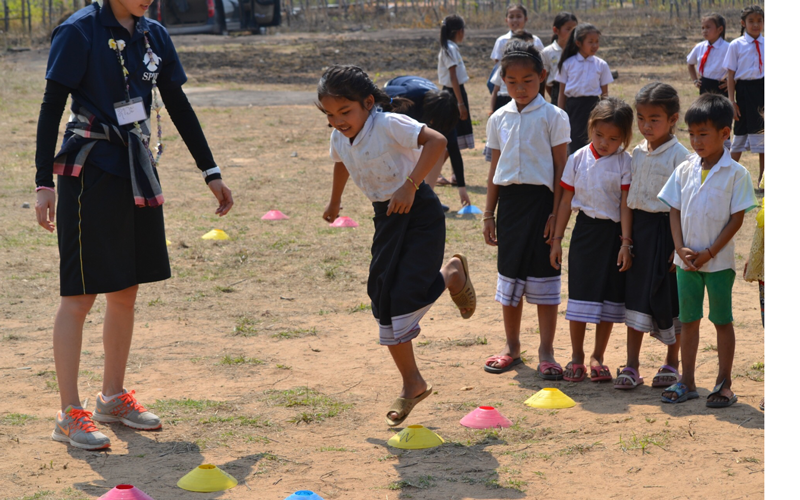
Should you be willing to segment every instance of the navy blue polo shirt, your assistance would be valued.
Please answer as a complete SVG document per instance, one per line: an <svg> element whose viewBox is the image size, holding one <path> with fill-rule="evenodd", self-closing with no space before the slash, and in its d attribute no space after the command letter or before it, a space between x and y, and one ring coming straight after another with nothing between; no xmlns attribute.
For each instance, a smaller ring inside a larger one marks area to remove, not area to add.
<svg viewBox="0 0 800 500"><path fill-rule="evenodd" d="M116 51L109 46L109 40L123 40L126 46L121 52L129 73L129 90L131 98L141 97L149 114L152 101L152 78L157 77L157 86L162 89L183 85L187 80L173 44L166 30L160 23L143 17L136 19L132 36L116 19L110 6L94 3L76 12L53 31L46 75L46 79L55 81L71 89L73 99L71 110L76 114L82 106L105 124L117 125L114 103L126 100L124 76ZM90 153L87 163L110 173L126 178L130 177L127 149L104 141L98 141ZM157 60L155 67L146 59L145 33ZM151 123L154 143L156 139L156 123Z"/></svg>
<svg viewBox="0 0 800 500"><path fill-rule="evenodd" d="M439 90L435 84L429 80L415 76L399 76L387 82L383 89L391 98L398 97L407 98L414 103L413 107L402 113L422 123L423 109L423 103L425 94L431 90Z"/></svg>

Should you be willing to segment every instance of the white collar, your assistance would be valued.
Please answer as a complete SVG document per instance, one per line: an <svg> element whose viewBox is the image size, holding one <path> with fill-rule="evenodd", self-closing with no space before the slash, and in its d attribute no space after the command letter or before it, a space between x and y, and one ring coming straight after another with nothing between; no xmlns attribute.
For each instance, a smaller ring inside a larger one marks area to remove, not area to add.
<svg viewBox="0 0 800 500"><path fill-rule="evenodd" d="M725 167L730 167L733 162L729 151L727 148L723 148L723 154L715 165L714 165L709 169L709 173L714 170ZM695 153L694 153L689 156L689 159L693 160L702 171L702 158Z"/></svg>
<svg viewBox="0 0 800 500"><path fill-rule="evenodd" d="M718 48L721 42L725 42L724 41L722 38L722 36L721 36L717 38L717 39L714 43L710 43L706 41L707 44L715 48Z"/></svg>
<svg viewBox="0 0 800 500"><path fill-rule="evenodd" d="M676 143L678 142L678 138L673 135L670 139L650 153L648 149L648 143L646 139L641 143L645 151L649 155L658 155L664 152L670 148Z"/></svg>
<svg viewBox="0 0 800 500"><path fill-rule="evenodd" d="M764 42L764 38L762 34L761 33L757 39L755 39L745 31L744 36L745 40L749 45L749 43L753 43L754 40L758 40L759 43L763 44Z"/></svg>
<svg viewBox="0 0 800 500"><path fill-rule="evenodd" d="M575 57L577 57L577 60L580 62L589 61L593 60L595 56L594 55L590 55L588 58L584 58L580 52L578 52Z"/></svg>
<svg viewBox="0 0 800 500"><path fill-rule="evenodd" d="M537 93L536 98L525 106L520 113L515 102L513 108L512 106L513 111L521 115L521 114L531 112L536 109L544 105L546 102L541 95Z"/></svg>
<svg viewBox="0 0 800 500"><path fill-rule="evenodd" d="M374 125L375 117L377 112L376 107L373 106L373 108L370 113L370 115L362 128L352 142L352 144L348 139L347 143L354 147L358 145L363 138L370 133Z"/></svg>

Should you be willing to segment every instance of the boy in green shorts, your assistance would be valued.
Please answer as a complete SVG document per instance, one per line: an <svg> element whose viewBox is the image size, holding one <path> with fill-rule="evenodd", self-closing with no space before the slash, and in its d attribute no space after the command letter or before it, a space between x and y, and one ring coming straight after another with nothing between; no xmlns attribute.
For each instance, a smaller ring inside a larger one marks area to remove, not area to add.
<svg viewBox="0 0 800 500"><path fill-rule="evenodd" d="M720 95L704 94L686 111L685 120L689 130L691 146L696 153L676 168L659 194L659 199L670 206L670 222L675 248L679 302L679 318L683 326L681 344L683 375L682 382L674 384L662 393L662 402L679 403L700 397L696 390L695 369L699 340L699 327L703 314L704 288L709 292L709 319L716 327L719 364L716 386L708 397L706 407L717 408L732 406L738 399L731 389L731 375L735 346L731 296L735 275L735 257L733 237L742 225L745 213L758 205L749 172L741 165L731 159L730 153L723 145L729 137L734 110L729 100Z"/></svg>

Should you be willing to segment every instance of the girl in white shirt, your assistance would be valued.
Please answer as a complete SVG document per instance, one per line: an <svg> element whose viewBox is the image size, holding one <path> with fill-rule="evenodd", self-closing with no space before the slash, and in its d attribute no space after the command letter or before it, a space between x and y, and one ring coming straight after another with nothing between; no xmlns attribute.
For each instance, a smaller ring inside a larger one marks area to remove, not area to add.
<svg viewBox="0 0 800 500"><path fill-rule="evenodd" d="M729 99L734 105L734 139L730 150L732 159L738 162L742 153L747 150L759 154L759 186L763 175L765 161L763 109L765 104L764 83L765 45L762 33L764 25L764 10L757 5L744 8L741 15L741 36L730 43L724 64L727 71L727 88Z"/></svg>
<svg viewBox="0 0 800 500"><path fill-rule="evenodd" d="M678 319L679 308L676 275L670 264L674 246L670 228L669 207L658 199L658 194L677 166L684 162L689 152L673 135L680 111L680 99L675 87L659 82L653 82L643 87L636 95L635 102L638 128L645 140L634 148L631 166L631 184L627 197L627 206L632 210L632 237L635 241L636 258L626 274L625 296L627 335L627 361L625 367L618 371L614 386L617 389L632 389L644 382L639 375L639 356L645 331L668 346L666 359L652 381L652 387L667 387L681 380L678 371L681 323Z"/></svg>
<svg viewBox="0 0 800 500"><path fill-rule="evenodd" d="M493 154L488 180L486 208L484 215L484 236L487 244L498 247L498 272L496 300L502 304L507 343L500 354L487 359L483 369L491 373L501 373L521 362L520 330L524 296L529 303L537 305L540 337L538 374L546 380L562 379L563 369L555 360L553 346L561 288L560 270L550 267L549 257L555 210L560 200L562 189L558 183L566 163L569 138L569 123L565 112L546 102L538 91L545 77L544 65L539 52L529 43L513 40L507 46L501 62L501 72L513 101L492 114L487 124L487 145ZM494 217L495 206L498 210L497 226Z"/></svg>
<svg viewBox="0 0 800 500"><path fill-rule="evenodd" d="M561 12L555 18L553 22L553 34L551 44L544 48L541 52L547 74L546 88L552 104L558 105L560 83L555 80L559 62L563 51L573 30L577 25L578 21L576 16L569 12Z"/></svg>
<svg viewBox="0 0 800 500"><path fill-rule="evenodd" d="M342 194L349 176L372 202L375 210L375 231L367 289L372 302L373 315L378 323L380 344L387 346L403 378L403 390L386 415L387 425L394 426L402 423L416 404L433 392L417 369L411 341L420 333L420 320L446 288L450 291L464 318L469 318L475 311L475 293L469 278L466 258L458 253L442 267L445 241L445 221L440 202L432 190L423 180L444 153L447 141L443 135L406 116L389 112L375 113L376 104L388 111L410 103L404 99L391 99L357 66L335 66L326 69L318 85L318 106L327 116L332 131L330 154L335 163L331 199L323 214L325 221L333 222L339 213Z"/></svg>
<svg viewBox="0 0 800 500"><path fill-rule="evenodd" d="M561 244L572 211L579 212L571 238L569 250L569 286L566 319L570 321L570 335L572 343L572 361L565 367L563 380L580 383L586 376L585 356L583 348L587 322L597 324L594 349L590 358L590 376L592 381L611 381L612 377L609 368L603 364L604 354L614 323L625 322L625 272L632 264L631 211L627 205L627 195L631 180L631 157L626 151L632 136L633 110L623 101L615 97L599 102L591 112L588 123L592 142L569 157L560 183L564 190L556 216L555 229L550 255L551 265L560 270L562 258Z"/></svg>
<svg viewBox="0 0 800 500"><path fill-rule="evenodd" d="M459 149L474 149L474 139L467 95L464 85L469 79L464 63L457 44L463 41L465 34L465 22L459 15L449 15L443 20L440 32L440 39L441 49L438 56L438 80L443 89L454 95L458 101L459 115L460 119L456 128L457 132Z"/></svg>
<svg viewBox="0 0 800 500"><path fill-rule="evenodd" d="M594 55L599 48L600 32L595 26L587 23L581 23L573 30L563 51L558 66L556 81L560 82L558 106L566 111L570 118L571 135L570 154L587 145L589 141L587 125L589 114L600 99L608 96L608 84L614 81L607 63Z"/></svg>
<svg viewBox="0 0 800 500"><path fill-rule="evenodd" d="M702 17L701 31L704 41L696 45L687 56L688 72L701 95L708 92L725 95L727 87L727 73L724 64L729 44L725 39L726 22L724 17L716 13L710 13Z"/></svg>

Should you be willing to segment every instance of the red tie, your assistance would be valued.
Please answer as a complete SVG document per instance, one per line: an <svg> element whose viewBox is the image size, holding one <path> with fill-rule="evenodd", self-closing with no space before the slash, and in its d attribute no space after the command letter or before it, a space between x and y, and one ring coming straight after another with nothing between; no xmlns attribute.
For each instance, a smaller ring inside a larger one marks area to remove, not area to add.
<svg viewBox="0 0 800 500"><path fill-rule="evenodd" d="M707 49L702 58L699 67L699 71L701 75L701 77L704 73L704 67L708 58L710 52L713 47L710 43Z"/></svg>
<svg viewBox="0 0 800 500"><path fill-rule="evenodd" d="M763 67L762 57L758 41L756 38L754 41L756 49L758 54L759 66L759 72L761 72Z"/></svg>

